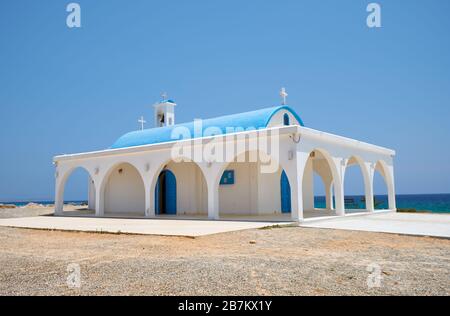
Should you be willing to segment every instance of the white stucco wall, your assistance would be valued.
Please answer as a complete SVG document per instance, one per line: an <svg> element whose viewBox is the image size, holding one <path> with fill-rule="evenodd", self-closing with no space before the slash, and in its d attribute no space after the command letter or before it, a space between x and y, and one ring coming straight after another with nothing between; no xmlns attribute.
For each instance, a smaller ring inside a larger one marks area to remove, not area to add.
<svg viewBox="0 0 450 316"><path fill-rule="evenodd" d="M236 162L228 165L226 170L234 170L235 182L233 185L219 185L219 212L222 214L257 214L258 210L258 176L257 163L242 163Z"/></svg>
<svg viewBox="0 0 450 316"><path fill-rule="evenodd" d="M268 125L268 127L283 126L284 124L284 115L286 112L289 116L290 124L288 125L300 125L300 124L297 120L292 114L291 112L283 109L283 110L278 111L271 119Z"/></svg>
<svg viewBox="0 0 450 316"><path fill-rule="evenodd" d="M234 170L235 176L235 184L231 185L219 185L219 192L220 198L219 205L221 214L253 214L251 215L277 214L281 214L281 194L280 181L282 169L280 167L276 172L270 173L262 173L258 163L240 163L236 162L229 165L225 170Z"/></svg>
<svg viewBox="0 0 450 316"><path fill-rule="evenodd" d="M138 171L134 167L129 164L120 164L110 174L105 187L104 198L105 196L105 214L131 214L144 215L145 207L145 193L144 184ZM122 173L118 172L122 169Z"/></svg>
<svg viewBox="0 0 450 316"><path fill-rule="evenodd" d="M280 185L282 169L280 167L277 172L271 173L259 173L258 190L258 194L259 200L258 207L259 211L258 214L281 214L281 187Z"/></svg>
<svg viewBox="0 0 450 316"><path fill-rule="evenodd" d="M194 162L188 162L176 163L172 162L167 165L166 169L172 171L176 178L177 188L177 215L194 215L207 214L207 190L206 183L199 167Z"/></svg>

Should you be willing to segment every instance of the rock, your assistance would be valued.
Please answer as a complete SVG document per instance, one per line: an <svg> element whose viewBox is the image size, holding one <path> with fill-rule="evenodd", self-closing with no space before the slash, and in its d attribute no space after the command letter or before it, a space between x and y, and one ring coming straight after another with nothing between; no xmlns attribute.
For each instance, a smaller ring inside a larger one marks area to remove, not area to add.
<svg viewBox="0 0 450 316"><path fill-rule="evenodd" d="M0 209L12 209L16 208L16 206L11 204L0 204Z"/></svg>
<svg viewBox="0 0 450 316"><path fill-rule="evenodd" d="M21 208L32 208L30 209L37 208L44 208L44 205L36 203L31 202L26 205Z"/></svg>

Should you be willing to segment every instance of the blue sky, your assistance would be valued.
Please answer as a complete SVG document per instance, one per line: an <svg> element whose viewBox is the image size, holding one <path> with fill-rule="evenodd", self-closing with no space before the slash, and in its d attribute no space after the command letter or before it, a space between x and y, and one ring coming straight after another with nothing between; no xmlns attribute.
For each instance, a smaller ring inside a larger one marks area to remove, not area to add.
<svg viewBox="0 0 450 316"><path fill-rule="evenodd" d="M414 1L394 0L378 2L382 9L382 29L369 29L366 25L366 5L372 1L298 1L239 1L229 0L199 1L144 1L80 0L82 29L69 29L66 25L66 6L70 1L53 0L43 1L3 0L0 7L0 200L35 199L53 199L54 169L51 163L53 155L108 148L121 134L138 128L137 118L142 115L152 122L152 105L164 90L178 103L176 119L180 122L261 108L279 104L278 90L285 85L289 94L288 102L300 115L307 126L392 148L398 152L395 162L397 193L435 193L450 192L450 127L448 123L450 116L450 2L446 0ZM84 181L74 180L68 198L84 198ZM354 181L346 184L350 193L362 193L356 172Z"/></svg>

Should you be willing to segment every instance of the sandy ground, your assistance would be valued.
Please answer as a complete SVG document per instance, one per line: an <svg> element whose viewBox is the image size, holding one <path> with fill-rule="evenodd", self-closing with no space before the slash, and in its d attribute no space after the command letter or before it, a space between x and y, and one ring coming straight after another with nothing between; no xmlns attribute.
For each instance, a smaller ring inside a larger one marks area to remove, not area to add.
<svg viewBox="0 0 450 316"><path fill-rule="evenodd" d="M0 218L10 218L27 217L40 216L53 215L54 211L54 207L48 207L36 205L36 206L28 208L20 208L22 207L14 208L6 208L4 209L0 207ZM86 212L87 206L80 206L64 205L64 212L70 212L67 214L73 214Z"/></svg>
<svg viewBox="0 0 450 316"><path fill-rule="evenodd" d="M258 229L193 238L101 234L47 231L7 228L0 228L0 295L236 295L450 295L450 240L425 237L404 236L389 234L292 227L284 228ZM81 288L70 288L67 283L68 265L76 263L80 266ZM380 267L381 287L369 288L366 282L374 279L367 269L369 265ZM20 216L44 214L49 211L21 210ZM0 209L0 217L8 216Z"/></svg>

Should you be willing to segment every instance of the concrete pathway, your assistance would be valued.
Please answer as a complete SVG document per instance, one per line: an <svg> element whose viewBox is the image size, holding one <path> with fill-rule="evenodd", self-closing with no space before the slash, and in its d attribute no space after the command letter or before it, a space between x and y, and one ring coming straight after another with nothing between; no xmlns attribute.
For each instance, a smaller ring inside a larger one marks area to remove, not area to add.
<svg viewBox="0 0 450 316"><path fill-rule="evenodd" d="M377 232L381 232L412 235L441 237L450 238L450 214L407 213L397 213L391 212L385 213L362 216L342 217L330 218L301 224L301 227L320 228Z"/></svg>
<svg viewBox="0 0 450 316"><path fill-rule="evenodd" d="M257 221L241 220L225 220L215 221L195 219L170 219L114 218L41 216L29 217L0 219L0 226L37 229L94 232L122 233L152 235L176 236L195 237L241 230L261 228L276 225L289 225L293 222L268 222L263 220ZM425 236L430 236L450 238L450 214L421 214L399 213L390 212L376 214L355 216L355 214L344 217L329 217L322 219L315 218L300 225L302 227L335 229L390 233Z"/></svg>
<svg viewBox="0 0 450 316"><path fill-rule="evenodd" d="M18 218L0 219L0 226L23 228L72 231L95 232L123 233L153 235L178 236L195 237L227 232L272 226L279 223L270 223L262 221L220 221L198 220L155 219L134 219L112 218L74 217L42 216L36 217L26 217ZM282 224L290 224L286 222Z"/></svg>

